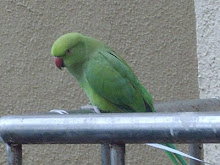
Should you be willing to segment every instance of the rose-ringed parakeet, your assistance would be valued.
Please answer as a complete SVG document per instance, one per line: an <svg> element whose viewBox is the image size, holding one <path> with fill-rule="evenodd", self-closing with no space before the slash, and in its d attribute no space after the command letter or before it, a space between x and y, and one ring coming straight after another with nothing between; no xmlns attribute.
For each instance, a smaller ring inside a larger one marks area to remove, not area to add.
<svg viewBox="0 0 220 165"><path fill-rule="evenodd" d="M151 96L141 83L128 65L120 56L104 43L91 37L85 36L79 33L69 33L63 35L55 41L53 45L51 50L51 54L55 57L55 63L58 68L66 67L71 74L73 75L84 90L93 105L98 107L101 112L154 112L153 101ZM185 160L179 155L166 152L174 164L182 164L186 165ZM171 144L164 144L172 148L176 148Z"/></svg>

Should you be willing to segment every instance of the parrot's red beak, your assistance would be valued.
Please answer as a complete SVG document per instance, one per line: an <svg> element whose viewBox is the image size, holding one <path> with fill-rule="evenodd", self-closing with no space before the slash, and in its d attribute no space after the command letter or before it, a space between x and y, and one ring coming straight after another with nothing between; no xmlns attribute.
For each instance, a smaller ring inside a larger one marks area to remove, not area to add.
<svg viewBox="0 0 220 165"><path fill-rule="evenodd" d="M64 63L62 58L58 57L55 57L54 60L54 62L57 68L59 68L61 71L62 67L65 67Z"/></svg>

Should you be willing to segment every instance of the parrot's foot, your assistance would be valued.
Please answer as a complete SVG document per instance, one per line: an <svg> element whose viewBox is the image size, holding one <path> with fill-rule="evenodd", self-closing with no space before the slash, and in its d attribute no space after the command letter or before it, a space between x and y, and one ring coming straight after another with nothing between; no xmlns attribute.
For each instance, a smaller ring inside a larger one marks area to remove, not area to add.
<svg viewBox="0 0 220 165"><path fill-rule="evenodd" d="M80 109L83 110L92 109L95 113L100 114L101 113L99 109L98 110L97 106L89 105L84 105L86 106L81 106Z"/></svg>
<svg viewBox="0 0 220 165"><path fill-rule="evenodd" d="M67 114L69 113L64 110L53 109L53 110L48 111L51 113L63 114L61 115L66 114Z"/></svg>

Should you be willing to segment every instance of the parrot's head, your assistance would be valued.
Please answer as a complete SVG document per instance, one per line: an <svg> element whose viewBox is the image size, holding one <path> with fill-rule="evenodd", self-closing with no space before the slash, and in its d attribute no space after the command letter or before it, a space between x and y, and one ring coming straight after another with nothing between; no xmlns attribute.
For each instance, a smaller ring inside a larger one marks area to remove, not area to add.
<svg viewBox="0 0 220 165"><path fill-rule="evenodd" d="M86 56L85 51L85 46L84 37L82 34L78 33L68 33L63 35L55 41L52 47L51 52L52 56L54 56L54 61L56 66L60 69L63 67L67 67L68 68L77 64L81 63L85 60Z"/></svg>

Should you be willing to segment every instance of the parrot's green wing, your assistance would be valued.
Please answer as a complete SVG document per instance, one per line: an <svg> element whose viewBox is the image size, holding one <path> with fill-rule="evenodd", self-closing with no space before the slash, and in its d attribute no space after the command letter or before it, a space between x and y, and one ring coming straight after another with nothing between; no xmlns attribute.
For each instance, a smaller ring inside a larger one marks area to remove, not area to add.
<svg viewBox="0 0 220 165"><path fill-rule="evenodd" d="M123 59L111 50L101 50L103 51L98 51L93 54L91 59L90 59L85 71L86 75L85 76L90 86L100 97L104 98L108 102L107 109L102 109L107 112L111 106L110 107L110 103L114 105L123 112L140 112L144 111L147 112L154 111L153 103L152 98L148 91L144 88L135 75L131 69L126 63ZM183 158L177 154L173 154L166 151L167 154L175 165L178 165L180 161L182 165L188 165ZM100 100L103 102L93 102L93 104L98 106L102 108L102 104L106 105L105 104L104 100ZM165 145L175 149L175 147L171 144L165 144ZM97 96L93 96L93 98Z"/></svg>
<svg viewBox="0 0 220 165"><path fill-rule="evenodd" d="M90 58L85 71L86 76L85 76L90 86L97 94L116 106L117 107L126 112L140 112L153 111L153 106L152 99L150 95L146 89L142 86L137 78L133 72L127 64L117 55L113 51L106 49L108 50L104 50L96 51ZM97 103L100 104L102 103Z"/></svg>

